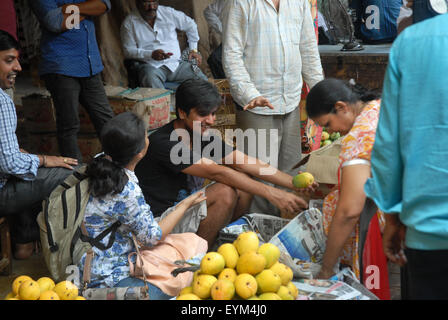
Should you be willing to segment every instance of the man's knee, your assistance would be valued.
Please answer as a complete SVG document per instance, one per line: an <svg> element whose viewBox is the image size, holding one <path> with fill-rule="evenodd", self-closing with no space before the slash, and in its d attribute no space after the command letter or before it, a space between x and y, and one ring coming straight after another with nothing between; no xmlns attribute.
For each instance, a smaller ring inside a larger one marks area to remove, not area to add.
<svg viewBox="0 0 448 320"><path fill-rule="evenodd" d="M238 194L236 189L230 186L218 183L213 186L214 187L210 192L206 192L207 197L212 199L213 202L217 204L222 208L227 208L234 207L238 199Z"/></svg>
<svg viewBox="0 0 448 320"><path fill-rule="evenodd" d="M159 88L164 88L163 84L166 80L164 75L159 68L157 68L147 65L140 67L138 74L139 80L139 84L144 87Z"/></svg>

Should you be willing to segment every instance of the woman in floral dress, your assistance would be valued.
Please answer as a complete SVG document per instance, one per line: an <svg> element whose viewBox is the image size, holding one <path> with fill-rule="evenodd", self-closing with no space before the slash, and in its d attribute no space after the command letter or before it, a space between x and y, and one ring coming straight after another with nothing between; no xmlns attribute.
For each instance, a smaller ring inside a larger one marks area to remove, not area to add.
<svg viewBox="0 0 448 320"><path fill-rule="evenodd" d="M144 285L144 281L130 276L128 257L130 253L135 251L132 234L134 234L138 242L145 246L151 246L166 236L180 220L188 208L206 199L203 193L196 193L178 204L171 214L157 223L154 218L150 207L146 202L134 171L135 167L147 152L149 143L144 123L138 116L130 112L126 112L116 116L107 122L102 131L100 138L104 151L104 155L96 158L88 166L86 172L88 176L91 194L86 207L84 223L89 237L94 239L106 229L118 221L122 223L115 233L115 240L110 248L103 250L93 247L94 255L91 265L90 274L91 281L88 285L89 288L100 287L122 287L126 286L135 287ZM148 282L149 288L149 298L155 300L172 298ZM82 273L85 265L86 254L77 265ZM109 242L109 236L100 241L105 245Z"/></svg>
<svg viewBox="0 0 448 320"><path fill-rule="evenodd" d="M325 231L328 238L321 271L317 278L328 278L335 274L335 267L339 263L349 265L359 280L360 276L360 258L358 253L360 236L359 227L359 220L366 201L364 190L364 185L370 174L370 164L371 152L374 142L380 109L379 95L341 80L328 78L318 83L310 92L307 99L307 114L322 127L326 127L329 133L338 132L345 136L342 141L342 147L339 158L338 184L332 192L324 199L323 210ZM384 218L382 213L378 211L377 216L380 227L384 226Z"/></svg>

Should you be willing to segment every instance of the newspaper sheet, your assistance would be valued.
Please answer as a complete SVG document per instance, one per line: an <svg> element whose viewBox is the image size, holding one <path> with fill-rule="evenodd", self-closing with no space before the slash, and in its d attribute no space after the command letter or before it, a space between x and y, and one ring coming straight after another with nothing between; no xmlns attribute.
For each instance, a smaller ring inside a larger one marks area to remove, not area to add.
<svg viewBox="0 0 448 320"><path fill-rule="evenodd" d="M361 292L341 281L335 280L328 280L306 279L302 279L298 281L293 281L299 291L300 299L317 300L351 300L360 298L363 296Z"/></svg>
<svg viewBox="0 0 448 320"><path fill-rule="evenodd" d="M320 269L320 265L325 251L326 239L323 228L322 212L315 208L310 208L297 216L293 219L283 228L279 232L273 236L269 242L275 244L281 250L289 255L282 255L280 259L282 262L292 268L295 276L301 278L311 278L316 276Z"/></svg>

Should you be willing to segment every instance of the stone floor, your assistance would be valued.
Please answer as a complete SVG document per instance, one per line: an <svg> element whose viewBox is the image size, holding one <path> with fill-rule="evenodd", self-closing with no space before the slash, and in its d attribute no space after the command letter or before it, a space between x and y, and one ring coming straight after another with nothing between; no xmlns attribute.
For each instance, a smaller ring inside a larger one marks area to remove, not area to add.
<svg viewBox="0 0 448 320"><path fill-rule="evenodd" d="M32 257L26 260L12 260L12 274L8 276L0 276L0 299L4 299L5 296L11 291L11 287L13 280L17 277L21 275L27 275L36 280L44 276L50 276L46 266L42 254L34 254Z"/></svg>

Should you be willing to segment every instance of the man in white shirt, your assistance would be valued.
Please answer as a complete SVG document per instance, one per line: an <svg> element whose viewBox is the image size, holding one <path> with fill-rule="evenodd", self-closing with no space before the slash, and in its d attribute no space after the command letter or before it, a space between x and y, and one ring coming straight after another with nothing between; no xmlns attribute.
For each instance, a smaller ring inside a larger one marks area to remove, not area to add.
<svg viewBox="0 0 448 320"><path fill-rule="evenodd" d="M181 82L193 78L201 78L207 80L207 78L198 67L202 63L202 58L197 49L199 38L197 26L193 19L181 12L169 7L159 5L159 0L136 0L138 12L134 12L127 16L121 27L121 38L126 59L136 60L140 62L136 70L140 87L164 88L165 81L174 82ZM181 52L176 29L186 32L188 40L189 52L187 59L182 59Z"/></svg>
<svg viewBox="0 0 448 320"><path fill-rule="evenodd" d="M214 0L210 5L205 8L203 14L208 24L209 28L213 30L221 39L223 30L222 21L225 20L225 6L230 0ZM226 78L222 65L222 44L219 44L212 52L207 60L207 62L215 79L222 79Z"/></svg>
<svg viewBox="0 0 448 320"><path fill-rule="evenodd" d="M270 164L282 171L293 175L292 167L301 159L300 117L299 106L303 81L311 87L323 79L323 74L309 1L305 0L228 0L227 17L223 24L224 29L223 50L223 67L229 81L231 93L237 105L236 118L238 127L244 130L252 128L258 130L258 139L266 133L265 145L258 144L256 157L266 161L274 159ZM275 208L255 197L251 208L254 212L278 214ZM277 152L277 157L264 158L272 152ZM278 139L271 138L272 133ZM265 132L259 130L265 128Z"/></svg>

